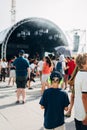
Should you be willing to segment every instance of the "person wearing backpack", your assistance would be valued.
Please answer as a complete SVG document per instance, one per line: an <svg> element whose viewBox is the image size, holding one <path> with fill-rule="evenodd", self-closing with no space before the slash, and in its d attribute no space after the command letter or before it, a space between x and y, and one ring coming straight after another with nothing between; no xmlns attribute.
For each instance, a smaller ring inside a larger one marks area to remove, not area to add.
<svg viewBox="0 0 87 130"><path fill-rule="evenodd" d="M61 85L61 86L64 90L64 78L66 66L65 59L64 55L63 54L59 56L59 60L56 66L56 71L60 72L61 73L63 77L63 81Z"/></svg>

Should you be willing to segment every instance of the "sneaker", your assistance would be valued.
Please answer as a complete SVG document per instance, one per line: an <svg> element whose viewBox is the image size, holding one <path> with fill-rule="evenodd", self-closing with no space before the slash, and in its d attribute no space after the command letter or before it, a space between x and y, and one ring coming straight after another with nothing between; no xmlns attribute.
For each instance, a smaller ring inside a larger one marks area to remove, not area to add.
<svg viewBox="0 0 87 130"><path fill-rule="evenodd" d="M21 102L17 101L16 100L16 104L19 104Z"/></svg>
<svg viewBox="0 0 87 130"><path fill-rule="evenodd" d="M22 104L25 104L25 101L22 101Z"/></svg>
<svg viewBox="0 0 87 130"><path fill-rule="evenodd" d="M29 88L27 89L34 89L31 87Z"/></svg>

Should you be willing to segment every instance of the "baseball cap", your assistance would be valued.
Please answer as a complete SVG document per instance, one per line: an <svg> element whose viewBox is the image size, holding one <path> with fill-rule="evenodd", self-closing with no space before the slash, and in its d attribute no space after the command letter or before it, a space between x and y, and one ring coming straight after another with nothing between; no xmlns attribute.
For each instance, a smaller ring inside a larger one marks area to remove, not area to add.
<svg viewBox="0 0 87 130"><path fill-rule="evenodd" d="M20 54L24 54L26 52L24 50L20 50L19 53Z"/></svg>
<svg viewBox="0 0 87 130"><path fill-rule="evenodd" d="M62 79L62 76L60 72L56 71L53 71L50 76L50 78L51 80L56 79L60 80L59 81L59 83Z"/></svg>

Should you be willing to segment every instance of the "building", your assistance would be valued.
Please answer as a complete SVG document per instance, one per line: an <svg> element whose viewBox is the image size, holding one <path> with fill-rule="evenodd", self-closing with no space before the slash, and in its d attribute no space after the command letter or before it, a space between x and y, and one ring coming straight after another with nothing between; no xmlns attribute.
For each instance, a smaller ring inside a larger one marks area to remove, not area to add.
<svg viewBox="0 0 87 130"><path fill-rule="evenodd" d="M78 52L80 41L80 37L77 32L74 34L74 47L73 51L76 52Z"/></svg>

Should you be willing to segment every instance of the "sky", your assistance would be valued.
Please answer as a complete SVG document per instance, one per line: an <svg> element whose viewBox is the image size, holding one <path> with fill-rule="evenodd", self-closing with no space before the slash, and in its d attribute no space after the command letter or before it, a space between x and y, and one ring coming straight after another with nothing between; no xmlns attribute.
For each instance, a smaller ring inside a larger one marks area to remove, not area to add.
<svg viewBox="0 0 87 130"><path fill-rule="evenodd" d="M67 30L78 29L78 28L83 29L87 28L87 14L86 16L87 10L87 0L16 0L16 22L21 20L22 19L32 17L40 17L45 18L50 20L56 24L63 30ZM4 29L10 26L11 24L11 11L10 13L11 7L11 0L0 0L0 30Z"/></svg>
<svg viewBox="0 0 87 130"><path fill-rule="evenodd" d="M74 29L80 29L82 30L87 29L87 14L86 16L87 10L87 0L16 0L16 22L17 22L25 18L34 17L46 18L46 19L50 20L60 27L64 32L67 31L72 31ZM0 0L0 31L7 28L7 27L11 26L11 0Z"/></svg>

